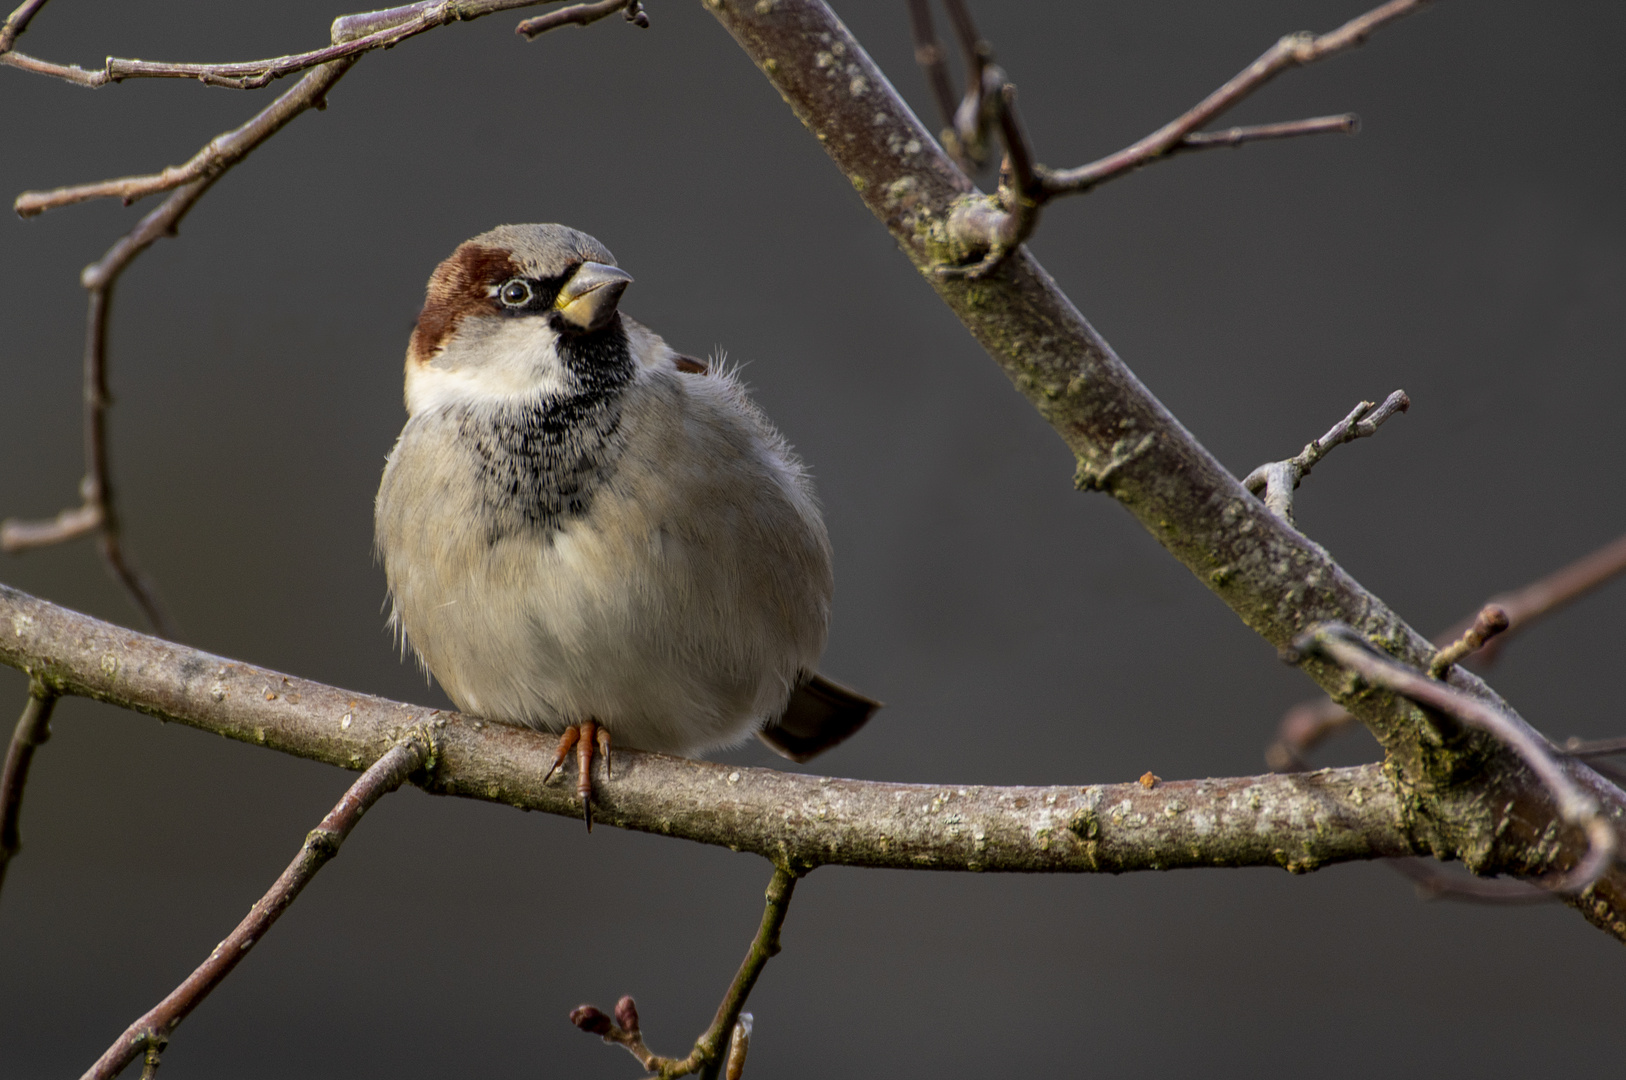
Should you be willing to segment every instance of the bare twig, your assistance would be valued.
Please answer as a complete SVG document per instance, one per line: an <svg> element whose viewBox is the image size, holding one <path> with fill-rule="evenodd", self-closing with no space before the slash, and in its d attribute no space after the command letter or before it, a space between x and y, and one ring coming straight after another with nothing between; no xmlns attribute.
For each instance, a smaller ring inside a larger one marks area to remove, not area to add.
<svg viewBox="0 0 1626 1080"><path fill-rule="evenodd" d="M27 0L12 12L0 26L0 54L9 53L20 35L26 30L28 24L41 7L43 7L46 0Z"/></svg>
<svg viewBox="0 0 1626 1080"><path fill-rule="evenodd" d="M0 885L2 885L9 862L21 848L19 823L23 794L34 750L49 739L49 722L58 696L37 681L31 681L28 701L10 740L0 778Z"/></svg>
<svg viewBox="0 0 1626 1080"><path fill-rule="evenodd" d="M1141 140L1113 154L1077 168L1050 172L1046 176L1046 188L1052 196L1080 193L1172 153L1203 126L1215 120L1285 70L1306 65L1361 44L1377 29L1425 6L1430 0L1391 0L1326 34L1295 33L1285 36L1249 66L1186 113ZM1284 127L1301 127L1283 134L1311 134L1323 131L1348 131L1354 128L1334 125L1303 129L1302 125L1316 125L1320 121L1298 121ZM1228 145L1203 141L1199 145Z"/></svg>
<svg viewBox="0 0 1626 1080"><path fill-rule="evenodd" d="M1479 652L1474 660L1477 664L1487 666L1494 663L1510 638L1549 615L1626 572L1626 534L1564 567L1517 590L1492 597L1486 602L1501 607L1509 619L1509 628ZM1448 640L1463 633L1471 619L1459 624L1441 636Z"/></svg>
<svg viewBox="0 0 1626 1080"><path fill-rule="evenodd" d="M943 48L936 35L931 13L930 0L909 0L908 4L916 63L921 67L938 109L943 125L939 137L944 147L960 164L961 168L969 172L973 167L962 151L955 127L956 103Z"/></svg>
<svg viewBox="0 0 1626 1080"><path fill-rule="evenodd" d="M356 61L354 57L333 62L312 72L245 125L214 140L193 161L208 159L207 165L198 167L169 197L108 250L102 259L83 270L80 281L89 293L84 360L84 426L86 473L81 485L82 506L64 511L50 522L7 521L0 525L0 548L13 553L99 531L103 559L157 633L173 637L174 630L153 587L133 565L124 549L113 489L106 432L107 390L107 328L114 283L131 262L159 237L174 234L181 219L217 179L304 110L324 106L327 93Z"/></svg>
<svg viewBox="0 0 1626 1080"><path fill-rule="evenodd" d="M1323 741L1340 731L1358 725L1358 719L1330 697L1322 697L1297 704L1289 709L1280 722L1276 740L1267 747L1265 754L1266 765L1274 772L1300 772L1309 769L1308 754Z"/></svg>
<svg viewBox="0 0 1626 1080"><path fill-rule="evenodd" d="M1302 480L1334 447L1373 434L1391 415L1409 410L1410 400L1402 390L1396 390L1380 406L1363 400L1342 420L1321 437L1309 444L1294 458L1259 466L1242 481L1244 487L1256 495L1262 495L1267 508L1289 523L1293 523L1292 504L1293 492Z"/></svg>
<svg viewBox="0 0 1626 1080"><path fill-rule="evenodd" d="M1479 878L1452 871L1430 860L1414 857L1382 860L1392 869L1413 882L1420 900L1448 900L1498 906L1553 903L1560 898L1555 892L1524 881Z"/></svg>
<svg viewBox="0 0 1626 1080"><path fill-rule="evenodd" d="M1496 605L1490 604L1482 608L1472 625L1460 637L1443 647L1430 662L1428 670L1430 678L1444 679L1453 665L1480 649L1491 639L1508 629L1509 621L1503 609Z"/></svg>
<svg viewBox="0 0 1626 1080"><path fill-rule="evenodd" d="M714 1080L726 1067L729 1080L737 1080L742 1073L752 1025L750 1015L743 1013L743 1006L768 960L780 951L780 935L797 879L790 871L777 867L767 889L765 908L761 923L746 956L707 1030L699 1037L689 1055L683 1059L663 1058L649 1050L643 1039L637 1009L631 996L620 999L613 1019L592 1005L580 1006L570 1014L571 1021L581 1029L627 1049L647 1071L665 1080L697 1073L705 1080Z"/></svg>
<svg viewBox="0 0 1626 1080"><path fill-rule="evenodd" d="M971 172L988 161L988 133L995 120L996 99L1004 82L1003 73L992 70L993 52L991 45L977 29L965 0L944 0L945 9L962 50L966 82L966 88L953 119L958 147Z"/></svg>
<svg viewBox="0 0 1626 1080"><path fill-rule="evenodd" d="M194 79L209 85L234 89L258 89L278 78L377 49L389 48L411 37L451 22L472 20L493 13L537 5L549 0L437 0L341 17L332 24L332 44L316 50L248 62L206 63L173 63L109 57L100 70L87 70L74 65L58 65L16 52L0 55L0 62L36 73L57 77L90 88L134 78L169 78Z"/></svg>
<svg viewBox="0 0 1626 1080"><path fill-rule="evenodd" d="M413 772L428 762L434 751L427 737L419 733L389 749L360 776L318 826L308 834L296 858L233 931L184 982L147 1013L134 1022L83 1075L82 1080L111 1080L139 1055L148 1054L149 1067L156 1068L156 1054L161 1053L176 1028L233 969L253 945L260 941L322 866L333 857L362 816L382 796L396 789Z"/></svg>
<svg viewBox="0 0 1626 1080"><path fill-rule="evenodd" d="M1586 741L1573 738L1565 742L1564 751L1567 756L1584 759L1621 754L1626 752L1626 736L1607 739Z"/></svg>
<svg viewBox="0 0 1626 1080"><path fill-rule="evenodd" d="M597 0L597 2L575 4L544 15L525 20L516 26L515 32L529 40L551 30L568 25L587 26L619 11L626 11L626 20L644 28L648 28L649 22L639 0Z"/></svg>
<svg viewBox="0 0 1626 1080"><path fill-rule="evenodd" d="M1622 536L1560 569L1520 589L1493 597L1485 605L1500 607L1508 618L1508 628L1490 639L1465 660L1471 667L1483 667L1493 663L1510 637L1571 602L1604 585L1626 571L1626 536ZM1325 739L1357 723L1352 715L1327 696L1297 704L1282 717L1277 738L1265 751L1267 764L1275 771L1298 771L1308 767L1305 762L1308 754ZM1478 617L1477 613L1433 639L1442 648L1469 633Z"/></svg>
<svg viewBox="0 0 1626 1080"><path fill-rule="evenodd" d="M1020 186L1021 198L1015 201L1001 188L999 213L973 198L964 201L949 224L953 247L963 256L959 265L938 268L939 274L981 279L995 271L1033 230L1039 208L1054 198L1085 193L1100 184L1158 160L1191 151L1238 146L1253 142L1330 133L1353 133L1360 127L1357 116L1345 114L1203 132L1197 130L1219 117L1284 70L1314 62L1362 43L1373 31L1423 6L1430 0L1392 0L1325 35L1298 33L1283 37L1252 64L1189 111L1128 147L1075 169L1057 170L1033 163L1033 182ZM1001 107L1002 87L978 85L985 99L994 102L1008 161L1032 154L1007 121L1009 100ZM955 127L963 143L968 106L962 105Z"/></svg>
<svg viewBox="0 0 1626 1080"><path fill-rule="evenodd" d="M1563 820L1585 832L1589 844L1585 856L1567 871L1538 882L1555 893L1576 894L1586 890L1612 864L1618 843L1616 832L1596 801L1563 770L1550 746L1526 727L1489 704L1377 654L1352 628L1340 623L1323 623L1311 628L1293 642L1298 655L1320 655L1359 675L1369 684L1397 694L1437 712L1445 720L1483 731L1512 749L1548 789ZM1451 734L1449 723L1442 734Z"/></svg>
<svg viewBox="0 0 1626 1080"><path fill-rule="evenodd" d="M1194 150L1240 146L1248 143L1330 133L1353 134L1359 132L1360 122L1356 113L1341 114L1266 124L1237 126L1213 132L1196 132L1189 134L1168 152L1170 156Z"/></svg>

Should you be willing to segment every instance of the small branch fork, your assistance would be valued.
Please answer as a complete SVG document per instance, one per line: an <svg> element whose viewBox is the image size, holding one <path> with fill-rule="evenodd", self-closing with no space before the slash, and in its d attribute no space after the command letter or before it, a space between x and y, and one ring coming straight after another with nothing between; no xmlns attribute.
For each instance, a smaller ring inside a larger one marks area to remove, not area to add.
<svg viewBox="0 0 1626 1080"><path fill-rule="evenodd" d="M50 732L49 723L57 698L56 694L37 681L31 681L27 703L9 744L0 777L0 886L3 884L9 861L21 848L19 824L23 793L35 749L48 740Z"/></svg>
<svg viewBox="0 0 1626 1080"><path fill-rule="evenodd" d="M364 52L390 46L439 25L533 4L541 0L443 0L338 18L332 26L332 47L249 64L171 65L109 59L106 72L91 73L41 62L9 50L46 0L30 0L13 11L0 28L0 62L94 86L127 77L187 77L234 88L262 86L279 76L314 67L302 80L242 126L214 138L187 162L150 175L134 176L19 195L13 206L24 217L95 198L119 198L127 205L145 196L168 191L173 194L80 275L89 294L84 355L84 434L86 469L81 485L81 504L42 521L11 519L0 522L0 550L14 554L98 533L103 560L156 634L173 639L177 632L151 582L135 567L124 548L112 482L106 427L109 399L107 375L108 320L114 284L128 265L159 237L175 235L180 222L213 183L303 111L325 108L327 94ZM649 25L639 0L570 6L520 25L519 30L528 39L561 25L588 24L618 9L639 26Z"/></svg>
<svg viewBox="0 0 1626 1080"><path fill-rule="evenodd" d="M1485 641L1478 651L1459 658L1458 663L1472 656L1479 667L1493 664L1510 637L1626 572L1626 534L1552 573L1521 588L1492 597L1484 607L1498 607L1509 621L1506 629ZM1283 716L1276 741L1265 751L1268 765L1278 773L1307 769L1306 758L1326 738L1356 723L1355 718L1330 698L1324 697L1296 705ZM1434 639L1443 650L1454 640L1463 640L1484 615L1484 609Z"/></svg>
<svg viewBox="0 0 1626 1080"><path fill-rule="evenodd" d="M1246 489L1262 498L1268 508L1288 523L1293 524L1292 502L1293 493L1305 476L1335 447L1374 434L1383 423L1398 412L1406 412L1412 403L1403 390L1396 390L1379 405L1363 400L1342 420L1321 437L1310 443L1294 458L1262 465L1241 481Z"/></svg>
<svg viewBox="0 0 1626 1080"><path fill-rule="evenodd" d="M1626 536L1622 536L1568 565L1520 589L1494 597L1473 618L1434 639L1441 647L1430 665L1430 676L1444 679L1450 666L1474 656L1481 666L1492 664L1510 635L1626 572ZM1481 880L1448 871L1425 859L1397 858L1384 861L1413 881L1423 899L1446 899L1485 904L1522 904L1552 901L1555 895L1544 888L1517 881ZM1357 723L1356 718L1328 696L1294 705L1281 719L1276 740L1264 751L1268 766L1277 773L1298 772L1309 769L1308 756L1320 743ZM1588 760L1591 767L1620 785L1626 783L1626 769L1595 759L1626 752L1626 737L1585 742L1574 738L1564 744L1562 756Z"/></svg>
<svg viewBox="0 0 1626 1080"><path fill-rule="evenodd" d="M1424 6L1430 0L1391 0L1327 34L1296 33L1285 36L1240 73L1181 116L1133 144L1103 158L1072 169L1058 170L1037 163L1016 111L1016 89L992 62L992 51L976 32L962 0L944 0L967 57L967 94L955 108L941 48L935 36L927 0L909 0L916 54L945 121L943 145L969 175L980 165L988 128L997 126L1005 156L995 197L968 196L950 217L948 239L961 258L960 265L937 267L940 276L980 279L993 272L1036 228L1041 207L1059 197L1080 194L1150 163L1186 152L1327 133L1355 133L1360 125L1355 114L1343 114L1204 132L1197 130L1215 120L1285 70L1306 65L1361 44L1376 30Z"/></svg>
<svg viewBox="0 0 1626 1080"><path fill-rule="evenodd" d="M83 1075L82 1080L111 1080L136 1058L145 1055L144 1078L156 1071L159 1057L176 1028L233 969L274 924L323 865L332 858L363 815L384 795L398 788L410 774L430 760L434 752L428 740L420 736L403 741L385 753L356 780L334 808L306 838L298 855L237 927L182 984L129 1027Z"/></svg>
<svg viewBox="0 0 1626 1080"><path fill-rule="evenodd" d="M713 1080L721 1074L729 1080L740 1080L752 1030L752 1015L741 1011L768 960L780 951L780 934L798 877L784 868L777 868L767 888L765 908L759 928L709 1027L697 1040L689 1055L682 1059L660 1057L649 1050L643 1039L634 998L623 996L615 1008L613 1018L592 1005L581 1005L570 1014L571 1022L583 1030L626 1048L648 1072L664 1080L698 1073L705 1080Z"/></svg>
<svg viewBox="0 0 1626 1080"><path fill-rule="evenodd" d="M1316 654L1358 675L1370 685L1402 696L1436 713L1431 719L1442 738L1456 736L1460 726L1483 730L1514 751L1550 792L1562 820L1584 832L1588 843L1586 854L1569 870L1536 881L1545 888L1562 896L1584 892L1612 865L1618 844L1617 834L1597 802L1566 773L1557 759L1560 755L1532 732L1491 705L1377 654L1352 627L1337 622L1320 624L1303 633L1293 644L1294 661Z"/></svg>

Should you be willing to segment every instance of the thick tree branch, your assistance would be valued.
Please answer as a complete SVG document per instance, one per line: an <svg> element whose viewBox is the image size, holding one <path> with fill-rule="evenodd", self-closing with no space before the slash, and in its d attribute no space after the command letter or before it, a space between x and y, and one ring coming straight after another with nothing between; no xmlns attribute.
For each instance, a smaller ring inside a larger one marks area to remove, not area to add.
<svg viewBox="0 0 1626 1080"><path fill-rule="evenodd" d="M1148 790L1138 783L1055 787L995 787L865 782L729 766L620 749L613 781L594 785L595 819L601 823L753 852L799 872L822 864L995 872L1107 872L1211 866L1277 866L1301 872L1333 862L1417 853L1394 790L1377 766L1296 775L1167 782ZM85 696L277 750L357 770L426 724L437 737L437 764L417 781L431 792L469 797L572 817L582 813L572 777L543 783L557 740L535 732L359 694L218 657L123 629L0 585L0 662L20 668L52 692Z"/></svg>
<svg viewBox="0 0 1626 1080"><path fill-rule="evenodd" d="M952 311L1065 441L1077 459L1076 485L1107 492L1259 634L1280 649L1316 622L1343 620L1407 665L1422 667L1436 649L1332 560L1331 556L1256 500L1194 439L1116 356L1031 256L1021 250L983 280L939 276L937 267L977 258L949 224L968 207L989 205L939 147L839 20L819 0L782 0L759 6L708 1L709 8L753 59ZM1412 824L1436 854L1461 857L1475 872L1532 876L1575 863L1585 851L1585 839L1569 829L1555 846L1548 830L1561 816L1550 792L1532 779L1511 751L1484 736L1468 738L1476 769L1436 753L1423 712L1398 695L1353 686L1338 664L1311 658L1302 669L1369 726L1390 756L1386 766L1401 785ZM1612 866L1576 906L1608 932L1626 939L1626 873ZM1315 45L1316 56L1354 44L1378 23L1419 6L1402 0L1352 22ZM1584 769L1583 782L1613 815L1621 811L1626 794ZM1490 689L1459 667L1451 672L1452 685L1505 709Z"/></svg>
<svg viewBox="0 0 1626 1080"><path fill-rule="evenodd" d="M177 1027L232 970L263 937L314 876L336 853L363 814L433 756L430 738L416 732L387 750L360 776L318 826L310 832L295 859L234 930L184 982L128 1028L83 1076L81 1080L111 1080L136 1058L145 1054L148 1070L156 1070L158 1058Z"/></svg>

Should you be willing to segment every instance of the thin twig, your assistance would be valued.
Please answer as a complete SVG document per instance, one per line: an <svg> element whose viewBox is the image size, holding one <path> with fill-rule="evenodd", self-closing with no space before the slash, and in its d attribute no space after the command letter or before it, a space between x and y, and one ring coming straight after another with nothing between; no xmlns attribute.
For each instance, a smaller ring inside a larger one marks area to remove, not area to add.
<svg viewBox="0 0 1626 1080"><path fill-rule="evenodd" d="M233 89L258 89L276 79L337 60L355 57L374 49L390 48L409 38L449 23L475 19L492 13L532 6L549 0L440 0L339 17L332 26L332 44L311 51L254 61L217 63L176 63L109 57L100 70L89 70L73 65L58 65L16 52L0 55L0 62L39 74L52 76L91 88L135 78L169 78L194 79L209 85Z"/></svg>
<svg viewBox="0 0 1626 1080"><path fill-rule="evenodd" d="M9 861L21 849L20 814L24 790L34 751L49 739L49 723L57 698L56 694L37 681L31 681L28 700L9 744L0 778L0 886L3 884Z"/></svg>
<svg viewBox="0 0 1626 1080"><path fill-rule="evenodd" d="M111 1080L139 1055L152 1050L161 1052L178 1026L233 969L253 945L260 941L323 865L333 857L362 816L379 798L399 787L409 774L423 765L433 752L428 740L421 736L402 741L383 755L359 777L318 826L307 835L298 855L234 930L184 982L147 1013L131 1024L84 1075L81 1080Z"/></svg>
<svg viewBox="0 0 1626 1080"><path fill-rule="evenodd" d="M1550 791L1562 819L1585 832L1588 842L1587 853L1569 870L1538 882L1555 893L1572 894L1584 891L1611 865L1619 841L1614 829L1595 799L1565 773L1551 748L1529 729L1488 704L1377 654L1352 628L1340 623L1323 623L1311 628L1294 641L1293 648L1300 655L1318 654L1353 672L1372 685L1400 695L1449 719L1493 736L1515 752Z"/></svg>
<svg viewBox="0 0 1626 1080"><path fill-rule="evenodd" d="M1285 36L1249 66L1186 113L1128 147L1096 161L1072 169L1047 172L1045 185L1052 196L1080 193L1174 152L1188 137L1223 114L1285 70L1309 64L1363 43L1375 30L1423 7L1430 0L1391 0L1322 36L1302 32ZM1336 126L1294 131L1290 134L1311 134L1323 131L1353 130ZM1316 121L1296 121L1295 125L1312 124ZM1222 142L1202 145L1227 145Z"/></svg>
<svg viewBox="0 0 1626 1080"><path fill-rule="evenodd" d="M1508 616L1509 628L1477 654L1476 663L1487 666L1495 662L1510 638L1558 610L1626 572L1626 534L1566 566L1519 589L1492 597L1486 602L1501 607ZM1448 638L1460 635L1470 620L1465 620L1442 636Z"/></svg>
<svg viewBox="0 0 1626 1080"><path fill-rule="evenodd" d="M49 522L7 521L0 525L0 549L14 553L98 531L103 559L154 630L162 636L171 637L176 633L154 588L134 566L123 546L112 481L105 419L110 400L107 387L107 353L108 321L114 285L128 265L159 237L174 234L181 219L216 180L299 114L325 104L326 94L357 60L351 56L312 71L249 122L215 139L192 161L210 160L105 253L102 259L83 270L80 281L88 292L86 342L84 354L84 428L86 473L81 485L82 506L62 512Z"/></svg>
<svg viewBox="0 0 1626 1080"><path fill-rule="evenodd" d="M943 125L939 137L944 147L968 174L975 167L965 155L956 131L956 102L948 71L944 50L937 37L931 13L930 0L909 0L908 4L916 63L921 67L938 109Z"/></svg>
<svg viewBox="0 0 1626 1080"><path fill-rule="evenodd" d="M1353 134L1359 131L1360 121L1356 113L1341 114L1266 124L1238 126L1217 131L1191 133L1169 151L1170 155L1196 150L1240 146L1248 143L1331 133Z"/></svg>
<svg viewBox="0 0 1626 1080"><path fill-rule="evenodd" d="M1003 73L991 72L994 56L992 46L977 29L965 0L944 0L944 6L963 54L966 88L953 119L959 150L969 166L968 173L981 167L988 159L988 133L995 120L996 99L1004 82Z"/></svg>
<svg viewBox="0 0 1626 1080"><path fill-rule="evenodd" d="M1510 637L1557 610L1605 584L1626 571L1626 535L1621 536L1560 569L1524 587L1492 598L1486 603L1503 609L1509 626L1464 660L1473 668L1493 664ZM1299 771L1308 768L1306 757L1323 740L1358 723L1352 715L1327 696L1295 705L1282 718L1276 739L1264 752L1268 766L1276 772ZM1433 639L1441 648L1469 633L1477 613Z"/></svg>
<svg viewBox="0 0 1626 1080"><path fill-rule="evenodd" d="M1319 744L1338 732L1357 725L1358 719L1330 697L1324 696L1294 705L1284 715L1278 726L1277 738L1265 749L1265 760L1271 770L1278 773L1301 772L1309 769L1308 755Z"/></svg>
<svg viewBox="0 0 1626 1080"><path fill-rule="evenodd" d="M951 217L949 228L952 245L964 254L961 265L936 268L939 276L981 279L991 275L1034 230L1039 209L1054 198L1085 193L1100 184L1161 159L1193 151L1245 145L1254 142L1330 133L1353 133L1359 129L1358 117L1347 114L1233 128L1214 132L1199 131L1285 69L1303 66L1359 44L1376 29L1423 6L1430 0L1393 0L1324 35L1292 34L1281 39L1250 66L1183 115L1130 146L1098 160L1073 169L1057 170L1032 163L1033 182L1020 186L1021 198L1013 201L1002 185L1000 213L975 197L964 200ZM979 67L979 102L992 102L1009 164L1033 155L1024 138L1018 136L1005 87L989 78L997 69ZM968 115L970 92L954 126L963 144L968 123L979 132L987 123L972 123ZM952 14L964 0L945 0Z"/></svg>
<svg viewBox="0 0 1626 1080"><path fill-rule="evenodd" d="M1262 496L1266 506L1289 524L1293 523L1292 504L1293 492L1305 476L1335 447L1374 434L1385 421L1395 414L1409 410L1410 400L1402 390L1396 390L1380 406L1363 400L1342 420L1321 437L1309 444L1294 458L1259 466L1242 481L1244 487L1254 494Z"/></svg>
<svg viewBox="0 0 1626 1080"><path fill-rule="evenodd" d="M150 194L176 189L200 180L211 180L226 172L302 112L312 107L325 108L325 95L355 62L356 57L347 57L311 73L243 125L213 138L183 165L169 167L156 174L134 176L42 191L24 192L15 199L14 209L22 217L31 217L45 211L97 198L120 198L126 205Z"/></svg>
<svg viewBox="0 0 1626 1080"><path fill-rule="evenodd" d="M1460 637L1441 648L1429 664L1428 673L1431 678L1444 679L1455 664L1483 647L1487 642L1508 629L1509 621L1505 611L1497 605L1489 604L1481 609L1472 625Z"/></svg>
<svg viewBox="0 0 1626 1080"><path fill-rule="evenodd" d="M47 0L27 0L11 13L0 27L0 54L9 53L18 37L25 31L30 21Z"/></svg>
<svg viewBox="0 0 1626 1080"><path fill-rule="evenodd" d="M645 28L649 25L647 16L643 14L638 0L597 0L597 2L576 4L546 14L522 21L515 28L516 33L530 40L546 32L568 25L587 26L619 11L627 11L627 20Z"/></svg>
<svg viewBox="0 0 1626 1080"><path fill-rule="evenodd" d="M1501 906L1552 903L1560 898L1555 892L1524 881L1480 878L1452 872L1431 860L1415 857L1382 860L1391 869L1412 881L1421 900L1445 900Z"/></svg>
<svg viewBox="0 0 1626 1080"><path fill-rule="evenodd" d="M681 1060L655 1055L644 1042L635 1002L629 995L619 1000L613 1018L591 1005L581 1005L570 1014L571 1022L581 1029L627 1049L647 1071L665 1080L697 1073L705 1080L714 1080L726 1069L729 1080L739 1080L748 1049L752 1020L742 1009L768 960L780 951L780 935L797 879L792 873L778 866L766 890L764 913L758 930L708 1029L699 1037L689 1055Z"/></svg>
<svg viewBox="0 0 1626 1080"><path fill-rule="evenodd" d="M1596 757L1609 756L1626 753L1626 736L1607 739L1587 741L1572 738L1566 742L1563 749L1567 756L1584 759Z"/></svg>

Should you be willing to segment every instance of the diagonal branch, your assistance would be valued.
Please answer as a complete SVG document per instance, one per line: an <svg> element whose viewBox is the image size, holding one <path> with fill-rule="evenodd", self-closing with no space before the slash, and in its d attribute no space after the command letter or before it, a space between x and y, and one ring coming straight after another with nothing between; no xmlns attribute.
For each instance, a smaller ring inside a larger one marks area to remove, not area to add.
<svg viewBox="0 0 1626 1080"><path fill-rule="evenodd" d="M394 790L432 757L433 747L421 733L387 750L352 785L338 803L307 836L297 856L238 926L180 986L127 1028L84 1075L81 1080L111 1080L139 1056L146 1055L148 1070L156 1070L158 1058L175 1030L265 935L319 870L334 857L363 814L384 795Z"/></svg>
<svg viewBox="0 0 1626 1080"><path fill-rule="evenodd" d="M976 280L938 275L936 268L976 257L958 242L949 223L968 206L990 204L939 147L840 20L820 0L776 0L772 5L722 4L710 8L826 151L931 286L1075 455L1077 487L1109 493L1251 628L1280 649L1311 625L1330 620L1346 621L1413 668L1425 665L1436 649L1376 596L1361 586L1327 552L1254 499L1145 387L1099 336L1029 253L1019 248L997 273ZM1389 755L1384 767L1406 794L1413 824L1435 852L1456 854L1476 873L1534 875L1576 863L1587 852L1584 836L1563 827L1553 793L1530 776L1512 751L1494 742L1476 743L1475 769L1456 769L1428 743L1431 729L1417 706L1395 695L1353 688L1343 667L1312 657L1301 669L1363 720ZM1626 938L1626 872L1611 866L1585 896L1569 901L1600 929ZM1418 5L1389 4L1329 37L1322 52L1347 46L1379 24ZM1572 764L1575 777L1615 816L1626 810L1626 795L1590 770ZM1460 667L1452 670L1452 685L1505 709L1495 693ZM838 71L799 46L810 40L844 59Z"/></svg>

